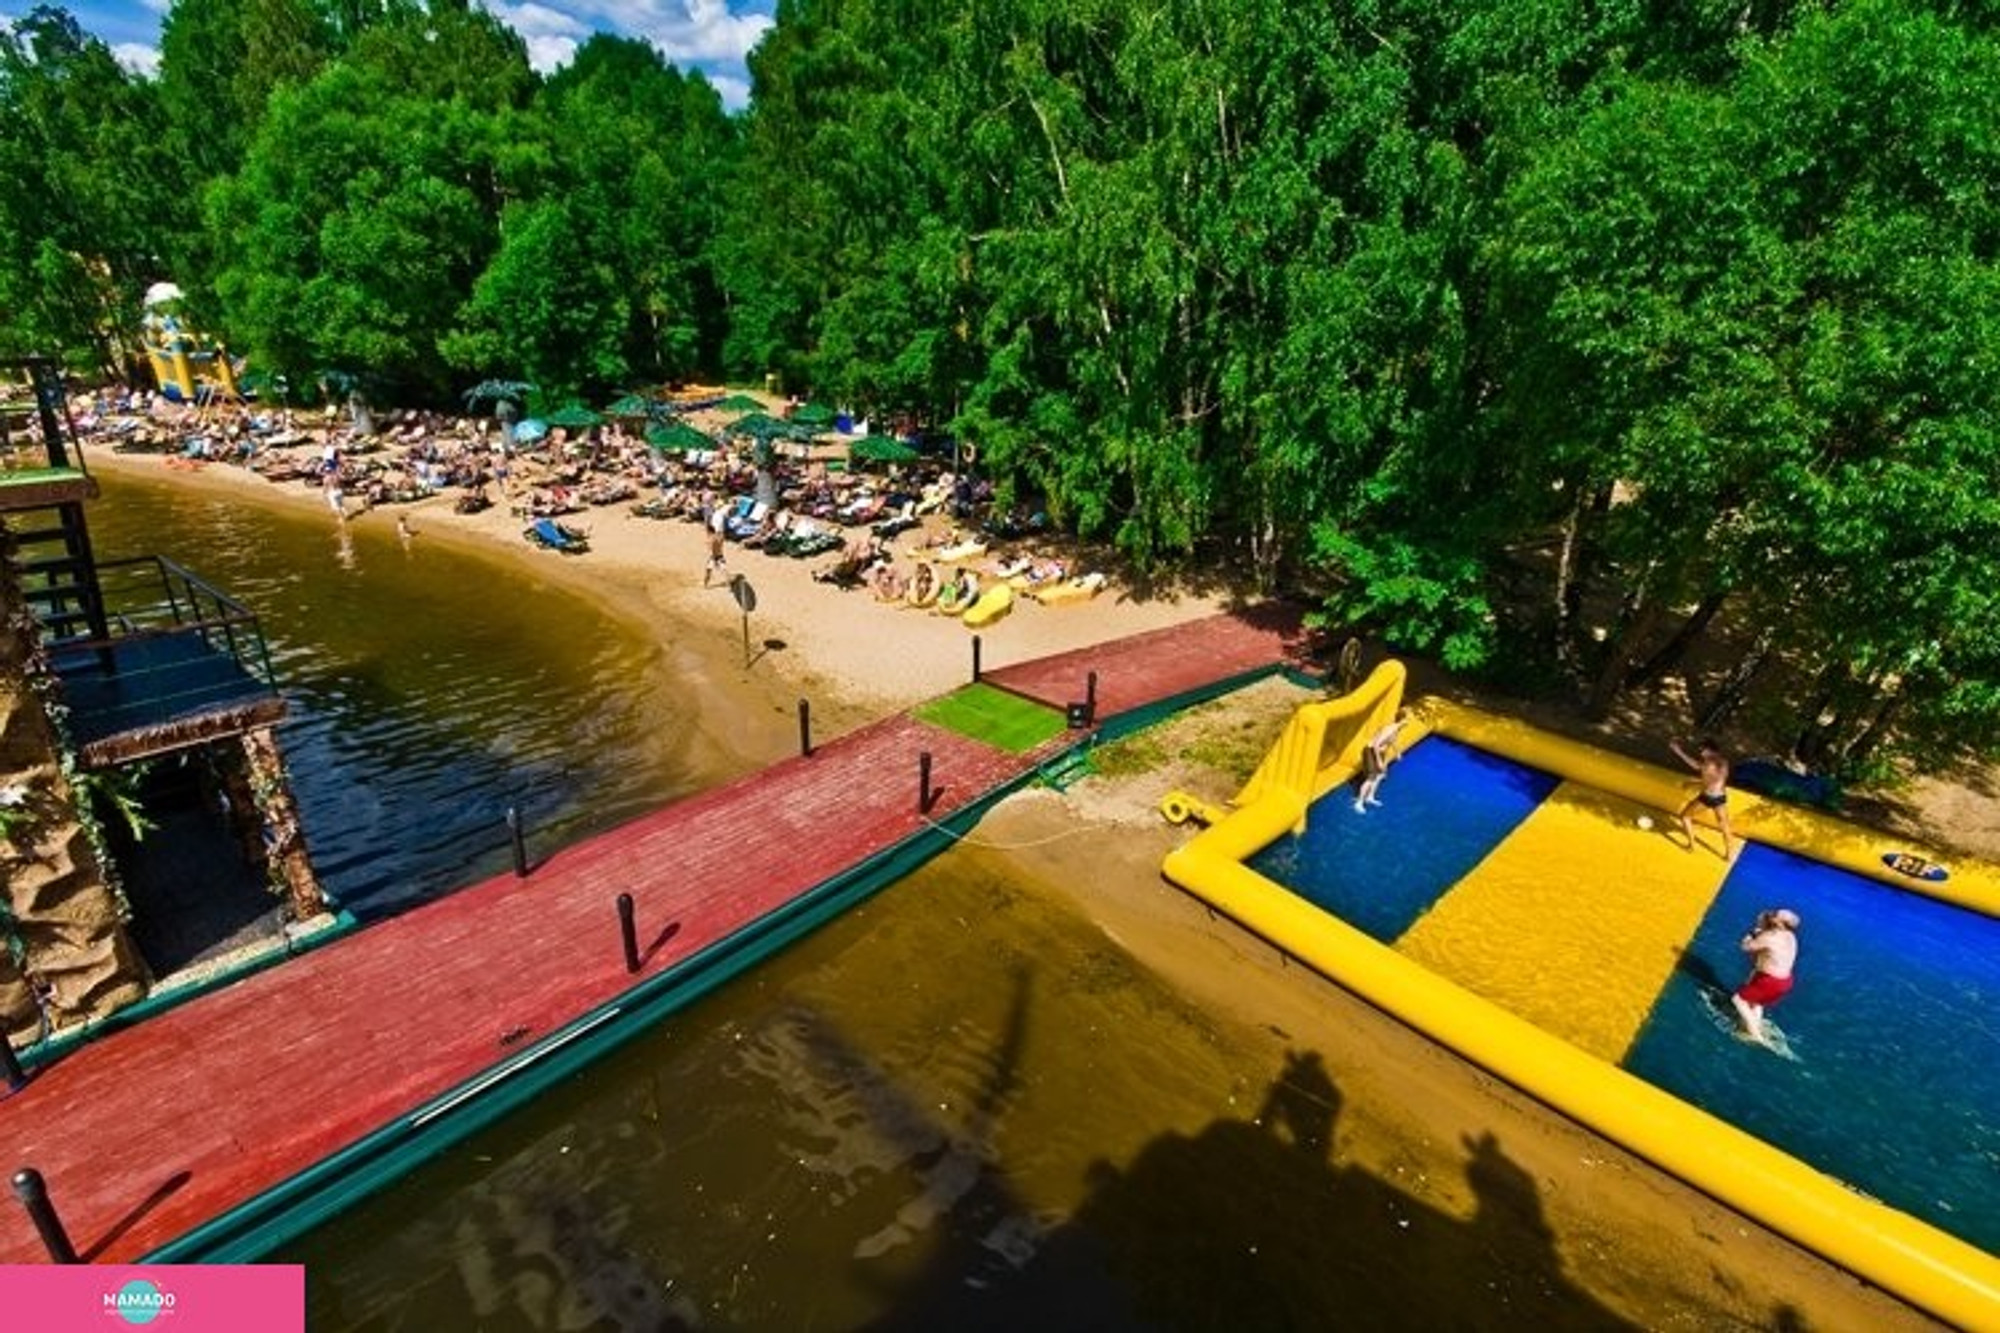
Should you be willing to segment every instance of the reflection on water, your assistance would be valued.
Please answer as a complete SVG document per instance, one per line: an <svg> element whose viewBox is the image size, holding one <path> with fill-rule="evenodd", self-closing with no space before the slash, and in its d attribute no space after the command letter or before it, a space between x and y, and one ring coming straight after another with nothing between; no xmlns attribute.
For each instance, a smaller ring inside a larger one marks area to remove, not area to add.
<svg viewBox="0 0 2000 1333"><path fill-rule="evenodd" d="M673 739L683 731L660 644L640 638L585 600L559 593L509 564L485 563L419 537L404 546L389 516L379 514L344 526L322 512L280 510L110 474L89 516L100 560L155 552L175 560L236 596L259 615L291 713L280 731L316 865L330 894L362 916L378 916L439 895L507 865L504 811L518 805L541 851L685 794L693 781L676 759Z"/></svg>
<svg viewBox="0 0 2000 1333"><path fill-rule="evenodd" d="M313 1329L993 1328L1618 1327L1621 1321L1565 1280L1533 1181L1490 1135L1462 1144L1472 1215L1456 1217L1337 1157L1342 1091L1318 1054L1258 1040L1183 1001L1043 887L1022 883L988 854L961 850L939 861L274 1258L306 1264Z"/></svg>

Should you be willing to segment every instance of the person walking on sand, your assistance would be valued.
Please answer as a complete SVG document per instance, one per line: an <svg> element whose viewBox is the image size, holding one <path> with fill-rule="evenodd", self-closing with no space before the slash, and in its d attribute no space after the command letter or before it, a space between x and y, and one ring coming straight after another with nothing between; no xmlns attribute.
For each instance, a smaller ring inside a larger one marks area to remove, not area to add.
<svg viewBox="0 0 2000 1333"><path fill-rule="evenodd" d="M725 547L727 518L729 511L729 503L726 497L716 502L708 517L709 539L709 555L704 574L704 587L708 586L717 574L727 575Z"/></svg>
<svg viewBox="0 0 2000 1333"><path fill-rule="evenodd" d="M1734 862L1738 849L1733 838L1727 808L1727 786L1730 775L1730 762L1714 740L1703 739L1695 755L1691 755L1676 741L1669 741L1670 748L1680 760L1700 776L1700 789L1679 810L1679 819L1691 852L1696 845L1691 815L1698 806L1712 811L1722 836L1722 853L1726 862Z"/></svg>
<svg viewBox="0 0 2000 1333"><path fill-rule="evenodd" d="M1354 803L1356 812L1365 813L1368 807L1381 805L1377 792L1386 775L1389 765L1400 756L1400 734L1408 722L1408 709L1399 709L1394 717L1371 737L1362 753L1364 778Z"/></svg>
<svg viewBox="0 0 2000 1333"><path fill-rule="evenodd" d="M1742 936L1740 950L1753 956L1752 973L1731 998L1746 1038L1768 1045L1764 1012L1791 991L1798 949L1797 931L1801 920L1791 909L1782 908L1760 912L1751 931Z"/></svg>

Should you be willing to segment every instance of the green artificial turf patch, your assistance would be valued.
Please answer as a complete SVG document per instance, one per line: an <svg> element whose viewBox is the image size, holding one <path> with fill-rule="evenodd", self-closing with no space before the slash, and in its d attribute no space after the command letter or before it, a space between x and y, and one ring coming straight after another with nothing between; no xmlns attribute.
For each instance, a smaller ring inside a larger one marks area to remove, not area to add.
<svg viewBox="0 0 2000 1333"><path fill-rule="evenodd" d="M1063 712L982 683L974 683L916 709L915 716L926 722L982 742L1009 753L1025 753L1062 732L1067 725Z"/></svg>

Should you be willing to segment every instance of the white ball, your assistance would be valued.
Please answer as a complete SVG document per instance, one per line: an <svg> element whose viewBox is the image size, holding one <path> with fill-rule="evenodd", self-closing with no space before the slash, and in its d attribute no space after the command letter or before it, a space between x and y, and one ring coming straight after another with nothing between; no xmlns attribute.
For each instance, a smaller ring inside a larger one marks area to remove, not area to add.
<svg viewBox="0 0 2000 1333"><path fill-rule="evenodd" d="M1653 829L1654 825L1653 819L1647 815L1639 815L1636 820L1637 827L1644 831L1649 831Z"/></svg>

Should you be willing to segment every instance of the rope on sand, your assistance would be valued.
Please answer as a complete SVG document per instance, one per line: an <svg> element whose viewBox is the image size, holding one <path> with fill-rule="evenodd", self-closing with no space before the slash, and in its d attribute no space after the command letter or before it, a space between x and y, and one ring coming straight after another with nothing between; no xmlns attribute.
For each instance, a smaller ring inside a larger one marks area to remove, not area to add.
<svg viewBox="0 0 2000 1333"><path fill-rule="evenodd" d="M927 815L921 815L922 820L934 830L943 834L959 844L985 849L1007 851L1025 850L1057 842L1067 838L1101 830L1090 827L1079 827L1066 829L1044 837L1021 842L1005 843L974 838L969 834L959 834Z"/></svg>

